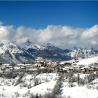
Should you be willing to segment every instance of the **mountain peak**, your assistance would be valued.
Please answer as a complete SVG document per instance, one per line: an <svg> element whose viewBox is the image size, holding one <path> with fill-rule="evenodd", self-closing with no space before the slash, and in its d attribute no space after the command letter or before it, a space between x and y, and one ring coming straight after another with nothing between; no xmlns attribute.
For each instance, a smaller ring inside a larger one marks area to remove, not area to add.
<svg viewBox="0 0 98 98"><path fill-rule="evenodd" d="M82 57L80 58L86 57L92 55L98 54L98 51L93 50L95 49L78 48L80 47L75 48L68 50L70 49L62 49L50 43L44 44L36 44L33 42L29 40L28 40L22 45L18 45L14 43L16 42L12 43L0 43L0 59L4 60L1 62L8 63L10 62L8 61L13 62L11 61L18 63L26 62L30 63L35 59L38 57L41 57L45 59L56 60L54 61L58 60L56 61L61 60L66 60L74 58L77 58Z"/></svg>

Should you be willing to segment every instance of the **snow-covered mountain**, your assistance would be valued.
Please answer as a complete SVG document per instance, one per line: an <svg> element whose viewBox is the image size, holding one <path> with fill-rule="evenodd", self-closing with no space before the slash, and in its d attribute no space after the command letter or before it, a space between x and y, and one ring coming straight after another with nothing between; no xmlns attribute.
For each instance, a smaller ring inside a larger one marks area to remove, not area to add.
<svg viewBox="0 0 98 98"><path fill-rule="evenodd" d="M5 63L14 63L12 62L17 63L18 63L32 60L33 58L33 56L29 54L26 50L17 45L13 43L1 43L0 46L0 62Z"/></svg>
<svg viewBox="0 0 98 98"><path fill-rule="evenodd" d="M30 63L35 59L38 57L41 57L45 59L58 60L64 60L71 59L71 58L68 54L67 56L68 51L66 54L66 50L64 50L49 44L45 45L40 45L32 43L34 42L27 41L22 45L18 45L15 43L0 43L0 62L5 63L13 63L11 62L18 63L24 63L22 62Z"/></svg>
<svg viewBox="0 0 98 98"><path fill-rule="evenodd" d="M75 57L78 58L79 57L84 58L94 55L97 55L98 54L98 51L93 49L94 48L89 49L83 48L73 48L71 52L70 53L71 57ZM97 53L97 54L96 54L96 53Z"/></svg>
<svg viewBox="0 0 98 98"><path fill-rule="evenodd" d="M32 63L32 61L38 57L40 57L45 59L56 60L54 61L63 60L69 60L73 58L77 58L81 57L82 58L91 56L89 55L94 55L98 53L98 52L92 49L84 49L80 48L66 49L62 49L48 43L48 44L41 45L37 44L34 43L29 40L26 41L26 42L21 45L17 45L14 41L14 43L0 43L0 62L5 63L22 63L26 62L27 63Z"/></svg>

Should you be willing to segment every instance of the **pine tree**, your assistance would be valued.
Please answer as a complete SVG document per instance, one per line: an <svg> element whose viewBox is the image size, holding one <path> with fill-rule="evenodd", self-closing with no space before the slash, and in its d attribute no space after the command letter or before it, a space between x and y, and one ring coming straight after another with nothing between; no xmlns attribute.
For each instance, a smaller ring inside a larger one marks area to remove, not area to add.
<svg viewBox="0 0 98 98"><path fill-rule="evenodd" d="M64 77L63 74L59 74L59 77L55 86L53 90L53 94L54 98L55 98L60 95L62 94L62 86Z"/></svg>

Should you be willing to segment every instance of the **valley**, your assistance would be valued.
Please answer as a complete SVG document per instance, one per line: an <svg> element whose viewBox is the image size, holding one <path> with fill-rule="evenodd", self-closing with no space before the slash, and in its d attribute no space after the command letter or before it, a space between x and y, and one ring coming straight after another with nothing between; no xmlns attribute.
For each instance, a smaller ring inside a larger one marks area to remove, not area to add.
<svg viewBox="0 0 98 98"><path fill-rule="evenodd" d="M0 98L77 98L81 95L79 94L83 95L79 98L92 98L93 95L93 98L97 98L98 97L97 92L98 94L98 70L97 61L95 60L97 62L91 62L88 67L88 64L87 66L79 65L79 62L82 62L78 60L60 61L52 61L44 59L38 59L31 64L14 64L16 63L10 64L1 64L0 67ZM93 57L90 58L92 61L92 58L94 59L97 57ZM84 61L88 59L83 59L82 61Z"/></svg>

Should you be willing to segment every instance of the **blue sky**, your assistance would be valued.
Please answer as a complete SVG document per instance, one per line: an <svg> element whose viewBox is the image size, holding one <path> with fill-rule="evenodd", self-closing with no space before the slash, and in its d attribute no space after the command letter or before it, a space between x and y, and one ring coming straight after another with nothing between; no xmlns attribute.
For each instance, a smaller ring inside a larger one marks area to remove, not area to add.
<svg viewBox="0 0 98 98"><path fill-rule="evenodd" d="M18 44L22 44L28 40L28 39L35 43L40 44L44 44L51 43L63 48L71 48L75 46L78 47L91 48L89 47L97 48L98 50L98 2L83 2L85 1L79 2L80 1L75 2L69 1L71 2L63 2L65 1L59 2L61 1L55 2L52 1L44 2L39 1L35 2L30 2L32 1L26 2L28 1L22 2L15 1L13 2L0 2L0 22L1 20L0 27L0 42L11 42L15 41Z"/></svg>
<svg viewBox="0 0 98 98"><path fill-rule="evenodd" d="M15 2L0 2L0 21L1 21L5 24L13 24L14 26L18 26L22 25L37 28L44 28L48 26L46 25L67 25L75 27L81 27L85 28L90 27L96 24L98 24L98 2L70 2L72 1L68 2L52 2L54 1L48 2L17 2L13 1Z"/></svg>

